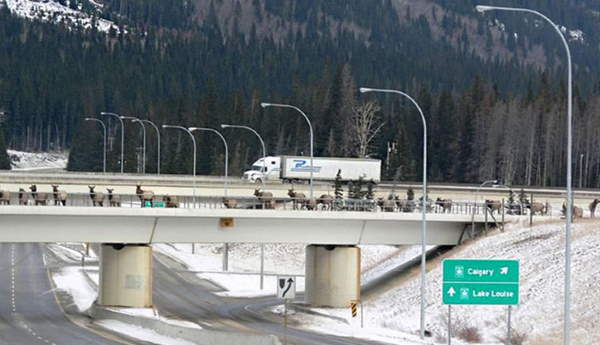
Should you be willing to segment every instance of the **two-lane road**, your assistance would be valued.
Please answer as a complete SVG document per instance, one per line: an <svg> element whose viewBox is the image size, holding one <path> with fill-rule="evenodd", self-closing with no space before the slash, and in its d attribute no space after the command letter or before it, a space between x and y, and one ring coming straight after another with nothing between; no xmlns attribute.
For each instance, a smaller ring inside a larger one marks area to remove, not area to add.
<svg viewBox="0 0 600 345"><path fill-rule="evenodd" d="M50 283L48 273L43 260L43 250L39 244L0 244L0 309L0 345L81 345L85 344L104 345L119 345L128 343L112 341L90 330L77 326L66 317L57 302Z"/></svg>
<svg viewBox="0 0 600 345"><path fill-rule="evenodd" d="M289 344L316 345L374 345L383 343L356 338L335 336L297 329L292 327L284 328L281 322L274 322L262 315L263 311L270 307L281 304L281 300L271 297L252 299L238 299L221 297L216 295L206 286L182 277L179 270L173 267L174 263L167 258L159 254L155 254L154 267L154 303L161 314L198 323L206 328L234 331L243 331L264 334L272 334L282 339L286 337Z"/></svg>

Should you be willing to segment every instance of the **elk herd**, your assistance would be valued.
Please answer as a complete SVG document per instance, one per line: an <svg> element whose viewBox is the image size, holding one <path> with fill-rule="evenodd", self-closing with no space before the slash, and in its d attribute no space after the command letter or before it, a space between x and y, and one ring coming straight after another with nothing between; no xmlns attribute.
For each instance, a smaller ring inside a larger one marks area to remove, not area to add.
<svg viewBox="0 0 600 345"><path fill-rule="evenodd" d="M315 199L308 198L305 193L295 191L293 184L287 192L288 198L275 198L272 192L262 190L258 188L254 190L254 201L249 204L247 200L227 198L222 198L222 207L231 209L240 208L251 208L272 209L287 208L295 210L348 210L394 212L415 212L422 200L415 200L413 189L408 189L406 199L401 199L392 191L387 198L380 198L373 200L337 199L329 194L323 194ZM64 190L59 189L59 185L51 184L52 192L44 192L38 191L37 185L33 184L28 187L29 191L19 188L17 201L19 205L31 205L40 206L52 204L56 206L66 206L70 195ZM550 205L546 203L525 201L512 203L486 199L483 206L491 215L498 214L506 210L507 214L523 215L528 210L531 215L546 215L550 213ZM106 193L96 189L96 185L88 185L89 193L89 198L78 195L79 200L96 207L122 207L121 195L114 193L114 188L105 188ZM138 199L141 207L153 207L158 202L162 202L162 206L168 208L179 208L178 197L169 195L157 196L153 191L144 189L138 183L135 190L135 196L129 196L130 199ZM449 213L456 209L473 203L457 203L449 199L443 199L438 197L435 201L428 199L426 205L428 212ZM0 205L11 205L11 192L0 190ZM596 198L588 206L590 217L594 219L596 208L600 203L600 199ZM583 208L573 205L573 218L583 218ZM566 203L562 203L562 216L566 215Z"/></svg>
<svg viewBox="0 0 600 345"><path fill-rule="evenodd" d="M19 188L18 195L18 205L28 205L43 206L51 204L58 206L67 206L69 195L66 191L60 190L58 185L52 184L52 193L39 192L36 184L29 185L29 193L23 188ZM89 200L94 207L121 207L121 195L114 193L114 188L106 188L106 193L96 190L96 185L88 185L89 193ZM144 190L137 184L135 194L139 200L142 207L151 206L156 202L154 193L149 190ZM158 199L164 203L164 207L171 208L175 208L180 207L176 196L165 195ZM11 195L9 191L0 191L0 205L10 205L11 201ZM80 197L79 200L85 204L86 199ZM76 196L73 193L72 197Z"/></svg>

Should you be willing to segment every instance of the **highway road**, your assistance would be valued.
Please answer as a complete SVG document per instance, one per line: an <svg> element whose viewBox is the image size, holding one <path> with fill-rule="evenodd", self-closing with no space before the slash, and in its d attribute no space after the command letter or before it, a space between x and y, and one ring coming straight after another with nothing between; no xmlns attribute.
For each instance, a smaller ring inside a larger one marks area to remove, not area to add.
<svg viewBox="0 0 600 345"><path fill-rule="evenodd" d="M0 244L0 300L4 303L0 303L0 345L78 345L87 344L108 345L131 344L124 341L109 340L95 331L75 325L64 314L55 297L43 259L43 252L41 246L37 244Z"/></svg>
<svg viewBox="0 0 600 345"><path fill-rule="evenodd" d="M173 195L193 195L193 177L189 175L148 175L106 173L81 173L69 172L53 173L0 171L0 190L8 190L12 192L17 192L19 188L28 188L30 184L37 183L40 192L51 192L51 183L59 184L63 190L72 193L89 193L88 185L97 185L97 190L106 193L105 187L114 188L114 193L121 194L135 194L135 184L141 183L145 189L149 189L160 195L168 194ZM456 200L472 200L479 187L475 185L462 184L430 183L428 187L430 197L434 200L437 196ZM197 196L223 196L223 177L219 176L198 176L196 180ZM565 187L523 187L527 193L533 193L539 201L558 202L565 198ZM403 199L407 188L413 188L418 197L420 187L419 183L404 182L396 184L388 181L384 181L376 187L376 195L384 197L393 189ZM229 181L229 196L249 197L253 195L254 189L261 186L230 176ZM481 188L479 195L481 200L488 198L500 199L508 197L508 191L503 187L488 187ZM269 181L265 188L273 193L275 197L287 197L287 192L291 185L282 183L278 181ZM575 189L574 198L587 202L596 197L600 197L600 189ZM322 194L334 194L333 182L315 182L315 193L318 197ZM306 193L309 188L308 184L297 184L293 186L296 191ZM512 186L514 192L519 192L522 186Z"/></svg>
<svg viewBox="0 0 600 345"><path fill-rule="evenodd" d="M276 335L281 339L286 335L288 343L302 345L346 345L350 344L363 345L374 345L382 343L347 337L341 337L301 330L289 327L286 333L281 321L277 322L263 315L263 309L281 304L281 301L273 297L243 299L227 298L214 295L215 289L210 283L200 280L192 273L182 273L182 267L168 258L160 254L155 254L154 267L154 304L161 314L170 317L195 322L206 328L217 329L227 331L241 331Z"/></svg>

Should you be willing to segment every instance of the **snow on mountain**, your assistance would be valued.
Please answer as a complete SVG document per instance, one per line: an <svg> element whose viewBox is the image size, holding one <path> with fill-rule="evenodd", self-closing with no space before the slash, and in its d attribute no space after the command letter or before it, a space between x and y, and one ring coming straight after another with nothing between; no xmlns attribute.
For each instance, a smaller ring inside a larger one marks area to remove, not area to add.
<svg viewBox="0 0 600 345"><path fill-rule="evenodd" d="M68 152L26 152L11 150L7 150L11 164L13 170L28 170L51 169L65 169L68 161Z"/></svg>
<svg viewBox="0 0 600 345"><path fill-rule="evenodd" d="M12 14L33 20L41 20L47 22L59 24L64 24L70 27L80 27L86 29L90 29L94 26L98 31L107 32L112 28L118 32L118 27L112 22L82 11L81 6L77 9L74 9L52 0L33 1L31 0L4 0L4 3L8 8ZM89 1L96 9L99 13L103 6L100 2Z"/></svg>

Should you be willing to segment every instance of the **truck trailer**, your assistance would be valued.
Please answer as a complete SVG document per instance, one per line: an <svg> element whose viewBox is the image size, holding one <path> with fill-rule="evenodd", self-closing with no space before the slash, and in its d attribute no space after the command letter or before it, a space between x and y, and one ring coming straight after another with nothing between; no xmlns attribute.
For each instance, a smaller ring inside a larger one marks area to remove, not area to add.
<svg viewBox="0 0 600 345"><path fill-rule="evenodd" d="M310 157L302 156L267 156L263 162L262 158L256 161L252 166L251 170L244 172L243 179L250 181L259 183L270 180L280 180L283 182L295 182L306 181L310 179L311 166ZM334 181L338 172L341 171L341 175L342 181L358 180L361 177L366 180L372 180L378 183L381 178L381 161L376 159L350 158L328 157L313 157L313 179L316 181Z"/></svg>

